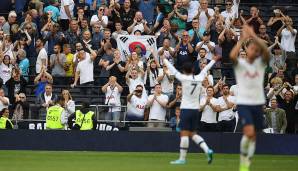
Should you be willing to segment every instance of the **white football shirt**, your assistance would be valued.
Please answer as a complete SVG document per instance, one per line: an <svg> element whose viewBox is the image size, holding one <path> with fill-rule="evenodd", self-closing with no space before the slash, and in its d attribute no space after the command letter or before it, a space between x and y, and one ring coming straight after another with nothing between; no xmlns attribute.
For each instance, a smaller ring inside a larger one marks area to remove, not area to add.
<svg viewBox="0 0 298 171"><path fill-rule="evenodd" d="M266 64L263 62L261 57L259 57L251 64L244 59L243 58L239 58L237 63L234 68L235 68L235 72L236 80L238 88L236 99L237 104L244 105L260 105L265 104L264 84L264 76L265 72Z"/></svg>
<svg viewBox="0 0 298 171"><path fill-rule="evenodd" d="M235 113L232 108L221 112L219 112L218 122L219 121L228 121L232 120L235 116ZM227 105L223 97L221 97L223 96L219 97L217 101L219 106L222 108L226 108L227 106ZM233 96L228 96L227 100L231 103L236 104L236 98Z"/></svg>
<svg viewBox="0 0 298 171"><path fill-rule="evenodd" d="M204 79L207 75L208 70L215 64L215 60L210 61L208 65L207 64L203 70L202 70L200 74L196 75L186 75L182 74L178 71L175 68L167 59L164 59L164 62L170 71L172 75L173 75L177 78L176 79L180 81L182 85L182 97L180 109L199 109L199 101L202 87L202 83Z"/></svg>

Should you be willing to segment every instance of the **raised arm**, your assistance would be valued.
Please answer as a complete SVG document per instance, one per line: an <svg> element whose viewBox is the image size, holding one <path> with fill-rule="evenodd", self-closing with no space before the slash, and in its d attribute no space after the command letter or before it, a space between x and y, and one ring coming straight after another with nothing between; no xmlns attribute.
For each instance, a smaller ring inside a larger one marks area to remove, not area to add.
<svg viewBox="0 0 298 171"><path fill-rule="evenodd" d="M180 73L167 59L166 60L162 54L161 58L162 56L163 62L168 68L172 75L174 75L176 78L177 79L180 81L182 81L183 77L183 74Z"/></svg>

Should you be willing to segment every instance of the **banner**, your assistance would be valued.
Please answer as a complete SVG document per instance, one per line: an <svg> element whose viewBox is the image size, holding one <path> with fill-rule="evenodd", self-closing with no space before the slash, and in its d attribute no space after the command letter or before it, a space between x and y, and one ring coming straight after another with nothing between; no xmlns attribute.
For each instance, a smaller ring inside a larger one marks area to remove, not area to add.
<svg viewBox="0 0 298 171"><path fill-rule="evenodd" d="M45 121L39 120L41 121L22 121L18 122L17 127L18 129L22 129L39 130L46 130L46 125ZM122 128L119 128L115 127L108 123L98 122L96 128L96 130L103 131L118 131Z"/></svg>
<svg viewBox="0 0 298 171"><path fill-rule="evenodd" d="M147 58L149 57L151 53L151 48L154 52L154 54L158 54L157 53L156 39L155 36L144 36L126 35L119 35L117 39L117 46L121 53L121 59L124 61L126 61L129 55L134 51L136 47L140 47L141 49L142 56L144 56Z"/></svg>

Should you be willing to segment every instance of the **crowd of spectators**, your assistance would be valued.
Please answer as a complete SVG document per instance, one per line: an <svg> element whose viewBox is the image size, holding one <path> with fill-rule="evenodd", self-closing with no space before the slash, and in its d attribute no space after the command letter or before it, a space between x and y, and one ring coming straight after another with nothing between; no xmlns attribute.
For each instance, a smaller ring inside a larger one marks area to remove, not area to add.
<svg viewBox="0 0 298 171"><path fill-rule="evenodd" d="M293 26L293 19L281 8L274 8L271 19L266 23L257 6L251 6L248 14L239 7L240 0L225 0L221 6L210 6L208 0L112 0L108 1L98 0L27 0L23 5L18 4L18 10L9 12L8 16L0 16L0 78L1 82L0 97L0 111L9 108L14 119L28 119L29 104L26 100L26 86L34 83L35 88L36 103L39 107L39 119L45 119L48 107L59 102L69 116L75 112L75 101L68 90L64 89L60 95L53 93L53 86L60 85L71 88L80 88L81 95L92 95L92 86L99 86L106 98L104 104L109 106L104 119L118 121L121 117L121 94L126 97L127 106L126 121L150 121L148 127L165 127L165 121L170 121L170 125L174 130L179 120L181 95L181 86L161 61L159 56L165 56L179 71L186 62L192 62L195 73L198 74L215 55L221 58L202 83L203 87L200 100L201 124L201 131L223 131L234 132L236 125L237 108L234 96L237 94L237 85L233 81L234 75L229 57L229 53L241 35L241 29L244 24L250 25L262 40L266 43L271 54L271 59L266 71L264 87L267 93L268 103L265 107L264 114L266 125L274 130L274 133L298 133L298 65L295 50L295 43L297 31ZM148 58L142 55L140 46L136 46L130 53L127 59L123 58L117 46L117 39L120 35L155 36L157 44L157 52L150 48L152 55ZM239 53L239 57L246 58L245 45ZM31 75L36 75L33 83L30 79Z"/></svg>

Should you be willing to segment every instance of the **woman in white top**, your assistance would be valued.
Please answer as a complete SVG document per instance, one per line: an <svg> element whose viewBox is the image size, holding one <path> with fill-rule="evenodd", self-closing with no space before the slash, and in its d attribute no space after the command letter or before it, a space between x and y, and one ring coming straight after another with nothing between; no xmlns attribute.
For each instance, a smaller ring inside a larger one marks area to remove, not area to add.
<svg viewBox="0 0 298 171"><path fill-rule="evenodd" d="M0 51L1 56L0 54L0 77L3 81L3 85L4 84L11 78L11 76L13 65L11 64L10 57L9 55L3 55Z"/></svg>
<svg viewBox="0 0 298 171"><path fill-rule="evenodd" d="M143 70L144 72L144 68L143 63L138 56L136 52L132 52L131 54L132 55L128 57L128 60L126 64L125 69L127 72L130 69L136 69L138 68Z"/></svg>
<svg viewBox="0 0 298 171"><path fill-rule="evenodd" d="M156 84L158 84L159 68L160 67L157 61L153 60L149 60L148 63L146 74L146 77L144 78L148 79L151 93L154 93L154 88Z"/></svg>
<svg viewBox="0 0 298 171"><path fill-rule="evenodd" d="M66 121L67 121L67 118L72 114L75 112L75 103L72 99L72 97L69 91L67 90L63 90L62 93L61 98L62 96L61 100L61 104L60 104L64 109Z"/></svg>

